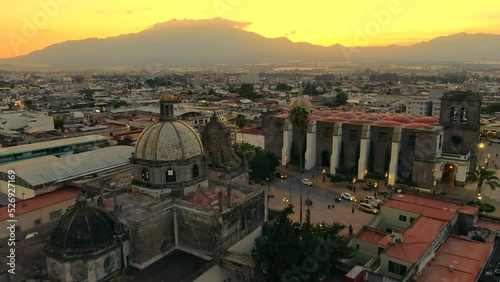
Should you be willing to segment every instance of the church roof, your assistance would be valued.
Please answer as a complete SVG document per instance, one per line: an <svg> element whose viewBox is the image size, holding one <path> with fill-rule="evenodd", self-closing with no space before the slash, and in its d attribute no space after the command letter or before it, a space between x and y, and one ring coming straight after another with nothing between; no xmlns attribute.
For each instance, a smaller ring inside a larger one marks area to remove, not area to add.
<svg viewBox="0 0 500 282"><path fill-rule="evenodd" d="M91 255L105 251L119 244L120 237L126 232L122 225L113 216L102 210L88 205L87 200L82 194L76 199L76 205L64 214L52 232L50 237L46 244L45 251L49 256L61 259L71 259L71 257L79 257L83 255Z"/></svg>
<svg viewBox="0 0 500 282"><path fill-rule="evenodd" d="M309 113L310 113L313 111L314 107L310 101L306 99L303 95L303 90L304 89L300 88L298 94L298 95L295 99L291 101L288 107L288 111L290 111L297 106L303 108Z"/></svg>
<svg viewBox="0 0 500 282"><path fill-rule="evenodd" d="M198 135L192 127L180 121L172 120L174 121L159 121L146 128L138 139L135 149L134 157L140 159L154 161L168 161L183 160L198 156L203 154L203 145Z"/></svg>

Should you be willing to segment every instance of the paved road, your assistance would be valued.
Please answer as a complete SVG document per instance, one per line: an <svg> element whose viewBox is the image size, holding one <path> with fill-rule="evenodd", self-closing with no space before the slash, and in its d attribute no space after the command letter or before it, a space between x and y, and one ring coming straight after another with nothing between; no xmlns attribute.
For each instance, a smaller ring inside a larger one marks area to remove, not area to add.
<svg viewBox="0 0 500 282"><path fill-rule="evenodd" d="M278 210L285 207L284 197L290 200L290 189L291 191L291 202L294 206L295 213L290 217L295 221L299 221L299 198L301 186L303 190L303 198L304 202L308 196L313 202L312 206L308 207L303 204L303 216L305 216L306 208L310 209L313 222L322 223L339 222L347 226L351 223L355 233L364 225L368 223L373 219L374 215L359 211L358 206L359 202L354 202L354 213L352 213L353 202L344 200L339 203L334 201L335 197L340 195L343 192L351 192L345 187L346 183L333 185L327 178L324 184L321 177L318 182L314 181L311 187L303 185L299 180L299 176L294 174L289 173L287 179L282 179L274 178L270 183L270 195L274 196L269 203L269 208ZM358 189L355 195L357 197L363 197L366 195L373 195L373 193ZM347 232L347 228L343 231Z"/></svg>

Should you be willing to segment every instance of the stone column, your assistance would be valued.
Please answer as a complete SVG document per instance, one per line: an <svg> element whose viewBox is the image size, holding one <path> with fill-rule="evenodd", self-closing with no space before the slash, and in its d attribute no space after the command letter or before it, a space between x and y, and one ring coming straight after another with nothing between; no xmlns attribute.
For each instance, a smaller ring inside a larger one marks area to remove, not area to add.
<svg viewBox="0 0 500 282"><path fill-rule="evenodd" d="M310 120L307 128L307 132L306 147L305 158L304 169L309 170L315 166L316 164L316 145L317 121L313 120Z"/></svg>
<svg viewBox="0 0 500 282"><path fill-rule="evenodd" d="M391 159L389 167L388 180L388 184L390 185L394 185L397 179L398 163L399 154L400 150L401 142L401 136L402 132L401 128L394 128L392 139L391 152Z"/></svg>
<svg viewBox="0 0 500 282"><path fill-rule="evenodd" d="M366 176L365 174L365 170L367 170L368 166L368 162L370 146L370 125L364 125L361 132L360 149L360 155L358 163L358 179L362 179Z"/></svg>
<svg viewBox="0 0 500 282"><path fill-rule="evenodd" d="M336 173L336 168L339 167L340 161L340 155L342 140L342 123L335 123L333 128L332 137L332 151L330 163L330 171L331 175Z"/></svg>
<svg viewBox="0 0 500 282"><path fill-rule="evenodd" d="M282 166L287 164L283 162L290 161L291 159L291 152L293 137L293 124L287 119L284 124L283 131L283 138L282 159L281 157L282 162Z"/></svg>

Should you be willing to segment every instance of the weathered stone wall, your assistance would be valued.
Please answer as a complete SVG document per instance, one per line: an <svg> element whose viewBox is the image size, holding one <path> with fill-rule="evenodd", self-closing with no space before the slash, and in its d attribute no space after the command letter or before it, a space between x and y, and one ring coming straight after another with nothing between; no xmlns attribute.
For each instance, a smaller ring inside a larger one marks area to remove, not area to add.
<svg viewBox="0 0 500 282"><path fill-rule="evenodd" d="M140 222L129 221L128 226L130 234L130 244L131 248L129 261L134 264L141 265L156 257L160 256L172 249L175 245L174 221L173 216L175 211L171 208L170 208L152 215Z"/></svg>
<svg viewBox="0 0 500 282"><path fill-rule="evenodd" d="M221 246L224 250L227 249L242 239L255 230L264 223L265 215L265 193L263 191L254 195L249 199L243 203L237 205L223 213L222 215Z"/></svg>
<svg viewBox="0 0 500 282"><path fill-rule="evenodd" d="M238 167L241 165L241 161L232 150L231 142L230 137L230 131L220 122L216 118L212 117L211 121L204 127L202 135L202 141L205 151L208 156L208 160L209 164L219 167L224 166Z"/></svg>
<svg viewBox="0 0 500 282"><path fill-rule="evenodd" d="M317 126L316 135L317 133L316 142L316 166L328 168L330 167L330 160L332 152L332 136L334 123L330 122L318 121Z"/></svg>
<svg viewBox="0 0 500 282"><path fill-rule="evenodd" d="M392 144L392 140L394 128L392 127L388 127L370 126L370 144L374 145L369 147L370 152L369 155L373 156L373 171L369 172L374 172L383 175L387 172L386 169L386 163L387 165L387 169L390 161L390 152Z"/></svg>
<svg viewBox="0 0 500 282"><path fill-rule="evenodd" d="M62 262L48 256L46 257L48 275L52 281L102 281L120 272L123 266L122 261L122 254L121 245L97 257L91 257L87 259L83 259L79 260Z"/></svg>
<svg viewBox="0 0 500 282"><path fill-rule="evenodd" d="M362 125L352 124L348 124L344 123L342 126L342 137L344 154L343 167L347 169L354 167L357 169L355 166L357 163L358 152L360 144Z"/></svg>
<svg viewBox="0 0 500 282"><path fill-rule="evenodd" d="M281 158L282 149L283 145L283 131L285 120L286 119L266 116L263 116L262 120L262 124L264 133L265 145L265 150L271 151L273 153L277 156Z"/></svg>
<svg viewBox="0 0 500 282"><path fill-rule="evenodd" d="M415 148L415 142L413 138L416 138L415 131L414 129L403 129L401 133L400 150L398 159L398 163L397 182L404 182L406 179L410 181L413 173L413 160Z"/></svg>
<svg viewBox="0 0 500 282"><path fill-rule="evenodd" d="M176 207L178 235L178 246L198 252L213 255L219 253L218 239L222 229L222 225L213 214L195 210L193 209L182 207Z"/></svg>

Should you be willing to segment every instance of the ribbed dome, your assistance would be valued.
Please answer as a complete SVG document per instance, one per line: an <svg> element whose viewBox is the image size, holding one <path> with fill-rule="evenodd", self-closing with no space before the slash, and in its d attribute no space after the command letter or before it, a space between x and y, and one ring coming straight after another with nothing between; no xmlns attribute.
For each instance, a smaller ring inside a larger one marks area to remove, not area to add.
<svg viewBox="0 0 500 282"><path fill-rule="evenodd" d="M198 156L203 154L203 145L197 133L188 125L180 121L162 121L155 123L144 130L138 139L135 149L134 157L140 159L154 161L168 161L183 160Z"/></svg>
<svg viewBox="0 0 500 282"><path fill-rule="evenodd" d="M290 111L294 108L298 106L305 109L308 113L311 113L313 111L314 107L310 101L306 99L303 95L303 90L304 89L300 88L298 94L298 96L292 101L291 102L288 107L288 111Z"/></svg>
<svg viewBox="0 0 500 282"><path fill-rule="evenodd" d="M172 95L168 94L165 94L161 96L160 101L169 102L174 101L174 99Z"/></svg>
<svg viewBox="0 0 500 282"><path fill-rule="evenodd" d="M94 207L88 206L84 196L79 196L75 207L64 214L52 232L45 249L48 254L54 257L68 257L89 254L106 250L109 247L116 245L120 237L126 232L121 224L112 216L104 211Z"/></svg>

